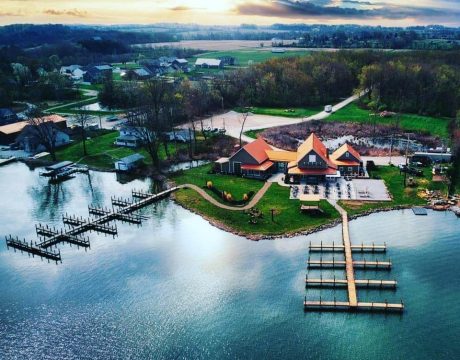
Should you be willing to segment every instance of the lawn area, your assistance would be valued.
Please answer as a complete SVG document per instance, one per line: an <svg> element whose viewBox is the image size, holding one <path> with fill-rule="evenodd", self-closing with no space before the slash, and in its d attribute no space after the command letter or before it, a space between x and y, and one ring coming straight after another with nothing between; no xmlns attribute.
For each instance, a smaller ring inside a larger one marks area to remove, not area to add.
<svg viewBox="0 0 460 360"><path fill-rule="evenodd" d="M244 136L245 135L252 138L256 139L260 133L261 133L265 130L267 129L259 129L257 130L251 130L244 132Z"/></svg>
<svg viewBox="0 0 460 360"><path fill-rule="evenodd" d="M437 118L412 114L402 114L399 123L401 128L408 131L422 132L446 138L448 137L448 125L450 120L447 118ZM326 121L351 122L374 124L374 118L368 114L372 113L368 110L360 108L356 103L351 103L351 104L339 110L327 118ZM377 117L377 124L395 124L397 120L396 116L388 118Z"/></svg>
<svg viewBox="0 0 460 360"><path fill-rule="evenodd" d="M279 116L293 118L309 117L323 111L323 106L313 106L308 108L277 108L257 107L253 107L250 109L251 113L256 114L274 116ZM242 108L236 108L235 111L239 112L243 112Z"/></svg>
<svg viewBox="0 0 460 360"><path fill-rule="evenodd" d="M202 187L206 185L207 181L212 181L214 186L221 191L226 191L231 193L234 199L238 200L242 199L243 195L251 191L256 192L260 190L264 183L258 180L243 178L218 174L210 174L208 173L211 169L213 165L210 164L175 174L173 180L178 184L193 184ZM209 195L224 203L217 195L210 190L206 189Z"/></svg>
<svg viewBox="0 0 460 360"><path fill-rule="evenodd" d="M181 204L236 231L249 235L279 235L308 230L330 222L339 217L337 212L327 201L321 201L320 205L325 214L318 215L302 214L300 210L300 201L289 199L289 188L273 184L264 196L255 207L262 212L263 217L259 219L257 224L249 224L249 214L243 211L230 211L219 208L211 204L194 191L189 189L180 190L176 195L176 200ZM208 174L211 164L201 167L186 171L173 177L173 179L177 184L190 183L200 186L204 186L207 180L212 181L217 188L231 192L236 199L240 199L245 192L252 191L257 191L264 185L261 181L216 174ZM275 209L274 223L271 219L271 209ZM215 196L211 191L207 190L209 194Z"/></svg>
<svg viewBox="0 0 460 360"><path fill-rule="evenodd" d="M432 176L430 167L424 169L424 176L419 178L413 177L417 182L417 187L404 187L404 174L399 175L399 168L392 166L379 166L371 172L371 176L375 178L380 178L384 180L387 187L393 197L393 201L387 202L370 202L348 201L339 201L340 205L351 215L355 215L370 210L380 208L389 208L397 206L417 206L426 204L426 200L419 196L425 189L434 190L440 190L445 194L447 190L446 184L440 183L436 183L432 182Z"/></svg>
<svg viewBox="0 0 460 360"><path fill-rule="evenodd" d="M243 67L248 66L250 60L253 63L259 63L275 58L281 58L299 56L305 56L310 54L310 52L306 50L292 51L287 51L284 53L273 53L269 50L263 49L265 50L244 50L222 51L216 51L203 53L198 55L191 59L191 61L195 62L196 58L217 58L221 57L228 56L234 57L237 61L237 65Z"/></svg>
<svg viewBox="0 0 460 360"><path fill-rule="evenodd" d="M76 162L100 169L105 170L114 168L114 161L121 158L131 155L135 153L139 153L145 156L145 163L149 164L151 161L150 157L146 151L142 149L133 149L115 146L114 143L115 139L119 136L119 132L110 132L105 134L91 138L86 143L88 155L83 158L83 147L80 141L74 143L68 146L58 149L56 154L59 161L66 160ZM184 144L170 144L169 149L171 154L174 154ZM166 155L163 147L160 147L160 159L166 159Z"/></svg>

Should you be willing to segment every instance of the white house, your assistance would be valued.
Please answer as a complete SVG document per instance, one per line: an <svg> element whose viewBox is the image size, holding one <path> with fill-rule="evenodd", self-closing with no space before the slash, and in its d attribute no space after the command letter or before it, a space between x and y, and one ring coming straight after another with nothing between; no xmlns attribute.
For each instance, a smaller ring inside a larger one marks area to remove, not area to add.
<svg viewBox="0 0 460 360"><path fill-rule="evenodd" d="M72 65L68 66L62 66L60 70L60 74L66 76L67 76L74 80L79 80L83 79L83 76L86 72L81 69L83 68L79 65Z"/></svg>
<svg viewBox="0 0 460 360"><path fill-rule="evenodd" d="M198 58L195 63L196 68L197 67L204 68L223 68L223 64L222 60L218 59L200 58Z"/></svg>
<svg viewBox="0 0 460 360"><path fill-rule="evenodd" d="M116 139L114 143L115 145L120 146L134 148L138 147L142 145L142 138L140 132L139 134L139 130L134 127L130 126L125 126L120 129L120 131L119 135Z"/></svg>

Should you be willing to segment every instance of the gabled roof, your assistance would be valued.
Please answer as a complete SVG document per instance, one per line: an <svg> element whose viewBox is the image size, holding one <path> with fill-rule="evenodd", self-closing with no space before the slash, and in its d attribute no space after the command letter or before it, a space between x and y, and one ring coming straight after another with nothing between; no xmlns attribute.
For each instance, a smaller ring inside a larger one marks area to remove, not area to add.
<svg viewBox="0 0 460 360"><path fill-rule="evenodd" d="M286 162L291 162L296 160L297 158L297 154L296 152L277 150L266 150L266 153L269 159L269 160L273 161Z"/></svg>
<svg viewBox="0 0 460 360"><path fill-rule="evenodd" d="M17 122L12 124L1 126L0 127L0 133L7 134L12 134L21 132L28 124L29 126L29 121L20 121L22 122ZM66 121L66 119L58 115L50 115L45 117L44 118L44 122L48 122L50 121L56 124L57 123L61 122Z"/></svg>
<svg viewBox="0 0 460 360"><path fill-rule="evenodd" d="M241 166L241 170L245 170L265 171L271 168L274 164L274 162L268 160L263 163L259 165L248 165L246 164Z"/></svg>
<svg viewBox="0 0 460 360"><path fill-rule="evenodd" d="M358 160L361 161L361 157L359 153L350 145L347 143L346 143L343 145L332 154L331 157L334 161L338 159L342 156L347 152L348 152L354 157Z"/></svg>
<svg viewBox="0 0 460 360"><path fill-rule="evenodd" d="M326 162L328 162L327 153L327 149L318 137L313 133L299 146L297 152L297 160L299 161L304 158L307 154L313 150Z"/></svg>
<svg viewBox="0 0 460 360"><path fill-rule="evenodd" d="M198 58L196 61L195 65L200 66L204 65L213 66L220 66L221 62L221 60L217 59L202 58Z"/></svg>
<svg viewBox="0 0 460 360"><path fill-rule="evenodd" d="M268 160L268 157L266 151L268 150L272 150L271 146L266 143L262 138L258 138L258 139L248 144L243 147L236 153L231 157L233 157L243 149L260 164L261 164L267 160Z"/></svg>

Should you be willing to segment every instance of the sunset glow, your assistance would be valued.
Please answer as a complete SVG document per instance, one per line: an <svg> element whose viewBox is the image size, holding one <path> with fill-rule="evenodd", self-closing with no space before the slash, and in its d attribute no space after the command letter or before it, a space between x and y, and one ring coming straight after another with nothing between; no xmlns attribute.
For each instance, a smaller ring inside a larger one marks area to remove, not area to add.
<svg viewBox="0 0 460 360"><path fill-rule="evenodd" d="M441 24L459 26L460 22L460 2L456 0L425 0L413 2L398 0L371 1L351 0L306 0L302 1L288 0L221 0L217 1L201 0L133 0L129 1L91 0L68 1L44 0L2 0L2 6L0 10L0 23L5 24L22 22L41 23L79 23L122 24L170 22L186 23L215 24L219 25L248 23L261 24L270 24L278 22L293 23L348 23L390 25Z"/></svg>

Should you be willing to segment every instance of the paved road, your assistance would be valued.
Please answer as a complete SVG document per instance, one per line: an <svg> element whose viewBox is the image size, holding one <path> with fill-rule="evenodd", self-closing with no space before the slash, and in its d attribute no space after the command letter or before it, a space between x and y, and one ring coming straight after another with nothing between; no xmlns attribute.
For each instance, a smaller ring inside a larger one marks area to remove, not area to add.
<svg viewBox="0 0 460 360"><path fill-rule="evenodd" d="M325 119L332 114L323 111L309 117L301 118L290 118L279 116L260 115L254 114L249 115L244 126L244 131L264 129L286 125L291 125L313 120L318 120ZM229 112L209 118L203 120L203 127L220 128L226 127L224 128L227 130L226 135L239 139L243 118L242 114L230 110ZM365 93L361 93L360 95L354 95L333 106L333 113L341 109L357 99ZM253 139L247 136L243 135L242 140L246 142L251 142ZM196 129L201 129L201 124L200 120L195 122ZM188 124L183 126L189 128Z"/></svg>
<svg viewBox="0 0 460 360"><path fill-rule="evenodd" d="M266 182L263 186L253 197L248 204L242 207L236 207L225 205L219 202L211 196L203 189L198 186L191 184L187 184L179 185L178 188L186 188L191 189L195 191L199 194L206 200L218 207L226 210L235 211L242 211L247 210L255 206L265 194L270 187L272 183Z"/></svg>

